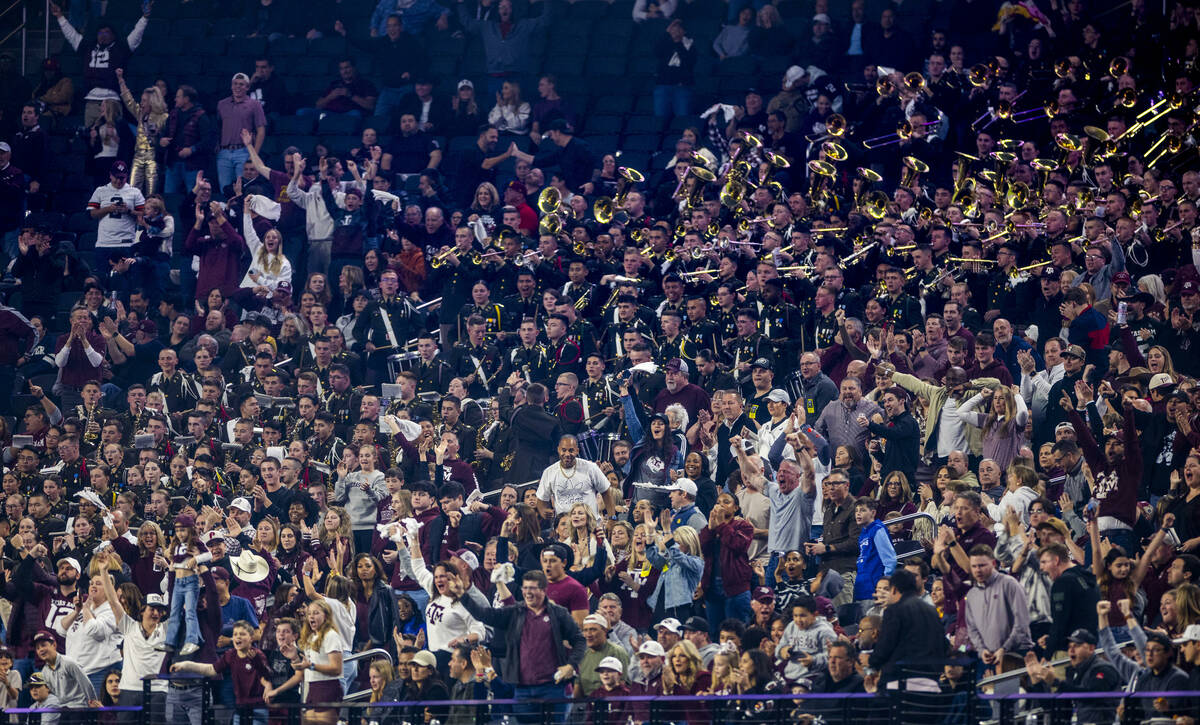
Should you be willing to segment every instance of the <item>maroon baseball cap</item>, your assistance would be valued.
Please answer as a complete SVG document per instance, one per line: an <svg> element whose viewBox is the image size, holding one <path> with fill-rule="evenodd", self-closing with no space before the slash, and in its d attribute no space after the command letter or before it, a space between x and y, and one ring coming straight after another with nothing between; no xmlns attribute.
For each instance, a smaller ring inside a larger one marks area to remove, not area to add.
<svg viewBox="0 0 1200 725"><path fill-rule="evenodd" d="M1182 283L1180 294L1196 294L1200 293L1200 288L1194 280L1188 280Z"/></svg>
<svg viewBox="0 0 1200 725"><path fill-rule="evenodd" d="M523 182L514 180L509 183L507 188L518 192L524 195L527 193L527 188Z"/></svg>
<svg viewBox="0 0 1200 725"><path fill-rule="evenodd" d="M760 586L753 589L753 600L761 603L774 602L775 598L775 593L770 587Z"/></svg>
<svg viewBox="0 0 1200 725"><path fill-rule="evenodd" d="M1128 272L1122 271L1113 275L1112 280L1112 284L1117 285L1121 284L1128 285L1132 284L1132 279Z"/></svg>
<svg viewBox="0 0 1200 725"><path fill-rule="evenodd" d="M119 160L112 163L110 169L110 175L117 177L124 177L128 175L128 166L124 161Z"/></svg>

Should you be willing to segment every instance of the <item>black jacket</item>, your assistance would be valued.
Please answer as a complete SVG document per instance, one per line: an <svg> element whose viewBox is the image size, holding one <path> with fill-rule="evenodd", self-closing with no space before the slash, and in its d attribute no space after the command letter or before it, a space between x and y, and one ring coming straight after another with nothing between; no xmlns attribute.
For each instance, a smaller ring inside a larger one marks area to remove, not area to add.
<svg viewBox="0 0 1200 725"><path fill-rule="evenodd" d="M513 459L505 478L507 483L523 483L540 478L543 470L557 459L556 449L561 432L559 419L539 406L524 405L515 411L512 418L510 437Z"/></svg>
<svg viewBox="0 0 1200 725"><path fill-rule="evenodd" d="M1099 600L1100 594L1095 577L1090 570L1082 566L1073 566L1067 570L1052 583L1050 595L1052 624L1046 649L1047 654L1067 649L1067 638L1071 632L1081 628L1097 632L1096 604Z"/></svg>
<svg viewBox="0 0 1200 725"><path fill-rule="evenodd" d="M460 601L472 616L495 629L498 636L503 633L506 655L500 664L500 676L503 681L515 685L521 684L520 678L521 640L525 617L529 610L523 601L497 609L487 606L481 606L470 597L463 597ZM545 603L546 611L551 620L554 647L557 654L556 667L568 664L578 668L586 651L585 640L578 626L569 611L547 599Z"/></svg>
<svg viewBox="0 0 1200 725"><path fill-rule="evenodd" d="M1112 692L1121 690L1125 684L1114 666L1096 654L1077 667L1069 665L1066 669L1064 679L1058 681L1057 692L1065 693ZM1113 721L1117 704L1116 700L1102 699L1081 700L1077 712L1077 720L1081 723L1108 723ZM1045 683L1039 683L1029 688L1030 692L1045 692L1049 689ZM1095 626L1094 620L1092 632Z"/></svg>
<svg viewBox="0 0 1200 725"><path fill-rule="evenodd" d="M881 681L896 679L899 665L903 663L907 672L918 673L935 678L941 670L946 648L945 632L934 607L924 601L917 594L907 594L899 601L887 607L884 612L878 640L869 658L869 665L881 672Z"/></svg>

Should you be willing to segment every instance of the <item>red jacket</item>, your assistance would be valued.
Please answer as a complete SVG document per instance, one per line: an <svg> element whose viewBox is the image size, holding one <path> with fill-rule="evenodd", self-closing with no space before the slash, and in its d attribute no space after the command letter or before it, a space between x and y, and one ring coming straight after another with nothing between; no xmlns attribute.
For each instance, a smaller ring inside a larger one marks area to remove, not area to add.
<svg viewBox="0 0 1200 725"><path fill-rule="evenodd" d="M752 524L744 519L736 518L713 529L709 526L701 530L699 537L705 563L702 579L702 585L706 592L711 588L713 575L712 562L718 555L724 596L733 597L750 590L752 571L747 553L753 538L754 529Z"/></svg>

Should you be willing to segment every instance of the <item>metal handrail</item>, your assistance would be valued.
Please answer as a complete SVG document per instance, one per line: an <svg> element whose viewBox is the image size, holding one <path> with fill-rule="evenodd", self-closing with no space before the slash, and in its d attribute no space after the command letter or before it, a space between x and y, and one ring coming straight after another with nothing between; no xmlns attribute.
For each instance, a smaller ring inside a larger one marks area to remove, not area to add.
<svg viewBox="0 0 1200 725"><path fill-rule="evenodd" d="M389 664L394 664L391 655L386 649L380 648L375 648L365 651L351 654L350 656L343 659L343 663L357 661L369 657L373 659L381 656L387 660ZM344 701L355 701L364 699L370 696L372 690L367 689L345 694Z"/></svg>
<svg viewBox="0 0 1200 725"><path fill-rule="evenodd" d="M931 514L922 511L918 511L913 513L897 517L883 522L885 526L890 526L924 518L929 520L936 530L937 526L936 520ZM901 554L897 556L898 561L919 556L923 556L926 552L923 546L922 548L905 554Z"/></svg>
<svg viewBox="0 0 1200 725"><path fill-rule="evenodd" d="M985 686L994 684L1023 676L1027 673L1027 668L1022 667L980 679L976 684L977 688L981 688ZM1065 657L1047 662L1047 666L1051 668L1056 668L1064 666L1069 663L1069 658ZM1132 639L1128 639L1117 643L1118 649L1122 648L1127 645L1132 644ZM1101 650L1096 654L1103 654L1103 650Z"/></svg>

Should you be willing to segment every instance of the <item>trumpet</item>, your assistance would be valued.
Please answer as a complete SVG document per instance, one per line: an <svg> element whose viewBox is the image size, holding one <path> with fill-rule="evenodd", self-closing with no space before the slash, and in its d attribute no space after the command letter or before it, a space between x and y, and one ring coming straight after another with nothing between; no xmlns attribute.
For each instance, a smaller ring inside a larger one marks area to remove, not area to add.
<svg viewBox="0 0 1200 725"><path fill-rule="evenodd" d="M517 266L529 266L531 267L541 263L544 259L541 254L541 253L535 250L532 250L519 255L513 260L513 264Z"/></svg>
<svg viewBox="0 0 1200 725"><path fill-rule="evenodd" d="M484 260L491 258L503 256L501 252L493 250L482 254L477 251L473 252L470 258L472 262L477 265L482 264Z"/></svg>
<svg viewBox="0 0 1200 725"><path fill-rule="evenodd" d="M450 256L458 254L458 250L457 247L451 247L446 250L439 253L430 260L430 266L435 269L440 268L447 264Z"/></svg>
<svg viewBox="0 0 1200 725"><path fill-rule="evenodd" d="M717 274L719 270L712 268L705 268L707 269L696 270L687 272L679 273L679 276L685 278L696 277L704 275L713 275Z"/></svg>

